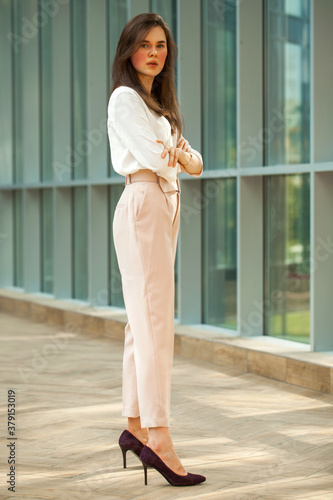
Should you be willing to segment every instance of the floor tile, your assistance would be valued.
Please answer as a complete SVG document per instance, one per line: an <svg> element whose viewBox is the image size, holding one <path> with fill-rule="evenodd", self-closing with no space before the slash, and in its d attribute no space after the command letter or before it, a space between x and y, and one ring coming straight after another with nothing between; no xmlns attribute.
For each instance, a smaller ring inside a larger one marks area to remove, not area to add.
<svg viewBox="0 0 333 500"><path fill-rule="evenodd" d="M238 366L213 365L205 361L196 361L176 355L174 363L171 420L171 429L177 452L188 470L206 475L208 481L195 487L173 488L154 470L148 471L148 486L144 485L142 465L134 455L128 453L128 468L123 470L118 438L126 423L121 413L122 342L106 337L81 333L71 325L68 332L60 325L42 324L1 312L0 317L0 338L1 346L0 373L2 404L0 410L0 470L8 471L6 452L7 434L7 391L14 388L16 395L17 478L15 495L8 494L5 475L0 476L0 499L31 500L193 499L224 500L332 500L333 474L333 396L240 371Z"/></svg>

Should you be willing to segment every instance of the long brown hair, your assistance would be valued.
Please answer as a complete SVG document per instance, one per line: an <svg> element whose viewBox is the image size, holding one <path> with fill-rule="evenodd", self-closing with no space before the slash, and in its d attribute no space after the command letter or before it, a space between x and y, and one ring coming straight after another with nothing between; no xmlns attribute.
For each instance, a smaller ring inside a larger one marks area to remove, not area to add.
<svg viewBox="0 0 333 500"><path fill-rule="evenodd" d="M182 128L175 85L175 66L178 50L168 26L164 21L161 16L155 13L145 13L136 16L129 21L125 26L119 40L113 64L112 73L112 78L113 82L112 93L118 86L127 86L133 88L142 98L150 109L157 113L160 116L165 116L170 122L172 133L177 132L180 138ZM140 45L150 30L156 26L160 26L164 30L167 43L167 55L164 67L161 73L156 76L153 83L150 96L141 83L136 71L131 62L131 56L139 49Z"/></svg>

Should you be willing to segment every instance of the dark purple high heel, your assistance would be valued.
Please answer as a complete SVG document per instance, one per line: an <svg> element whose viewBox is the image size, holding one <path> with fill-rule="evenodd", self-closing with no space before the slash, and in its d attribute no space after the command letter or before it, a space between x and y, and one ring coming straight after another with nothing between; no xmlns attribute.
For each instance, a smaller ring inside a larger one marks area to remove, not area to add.
<svg viewBox="0 0 333 500"><path fill-rule="evenodd" d="M147 467L152 467L156 470L173 486L188 486L198 484L203 482L207 479L204 476L195 474L187 473L187 476L179 475L174 472L168 467L165 464L158 456L156 453L147 446L144 446L140 455L140 458L143 464L144 470L145 485L147 485Z"/></svg>
<svg viewBox="0 0 333 500"><path fill-rule="evenodd" d="M144 446L136 437L127 430L124 430L119 438L119 445L122 451L123 459L123 467L126 468L126 454L128 450L132 451L138 458L140 458L140 454Z"/></svg>

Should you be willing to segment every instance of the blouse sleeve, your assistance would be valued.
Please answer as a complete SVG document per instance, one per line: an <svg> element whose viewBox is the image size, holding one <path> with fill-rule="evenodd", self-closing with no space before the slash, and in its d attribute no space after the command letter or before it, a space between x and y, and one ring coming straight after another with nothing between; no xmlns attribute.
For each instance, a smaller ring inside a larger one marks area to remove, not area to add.
<svg viewBox="0 0 333 500"><path fill-rule="evenodd" d="M139 96L132 92L123 92L116 95L114 101L110 100L108 115L109 124L113 127L115 132L118 136L122 143L131 153L143 168L147 168L161 175L169 170L172 167L168 167L168 155L164 158L161 157L164 148L162 144L156 142L158 138L148 117L143 104Z"/></svg>

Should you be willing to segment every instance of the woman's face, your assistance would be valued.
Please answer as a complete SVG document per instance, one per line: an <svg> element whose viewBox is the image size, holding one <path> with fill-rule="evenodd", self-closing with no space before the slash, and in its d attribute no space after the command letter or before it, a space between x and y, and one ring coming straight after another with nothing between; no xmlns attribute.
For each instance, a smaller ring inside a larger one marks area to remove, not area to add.
<svg viewBox="0 0 333 500"><path fill-rule="evenodd" d="M167 55L167 44L165 32L159 25L150 30L141 44L139 49L132 55L131 60L133 66L137 72L139 77L142 82L152 81L163 69Z"/></svg>

